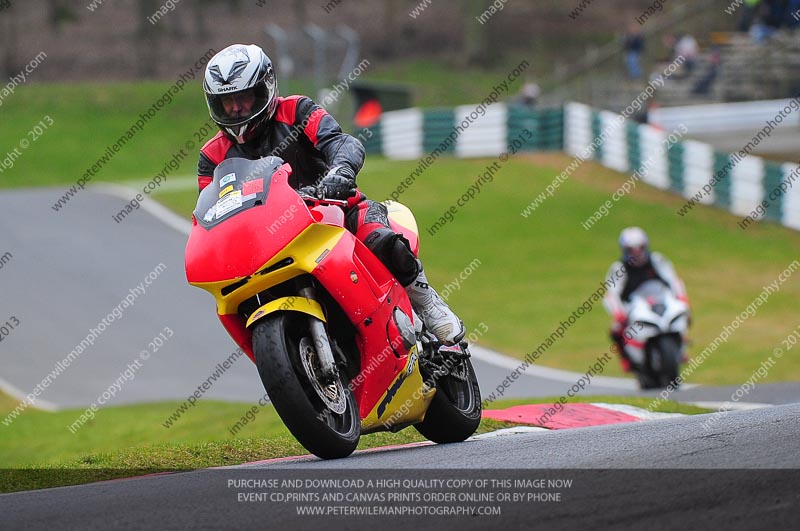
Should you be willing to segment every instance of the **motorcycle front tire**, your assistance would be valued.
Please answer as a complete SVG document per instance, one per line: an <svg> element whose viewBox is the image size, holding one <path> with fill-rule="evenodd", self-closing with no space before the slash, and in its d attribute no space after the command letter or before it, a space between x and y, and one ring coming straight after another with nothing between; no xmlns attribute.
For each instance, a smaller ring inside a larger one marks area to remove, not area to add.
<svg viewBox="0 0 800 531"><path fill-rule="evenodd" d="M259 321L253 329L252 338L253 349L259 374L269 397L281 419L295 438L310 452L323 459L341 458L350 455L357 447L361 432L361 422L358 405L346 378L341 371L339 375L346 397L346 408L342 414L336 414L327 407L316 393L300 360L300 340L310 335L307 315L295 312L278 312Z"/></svg>

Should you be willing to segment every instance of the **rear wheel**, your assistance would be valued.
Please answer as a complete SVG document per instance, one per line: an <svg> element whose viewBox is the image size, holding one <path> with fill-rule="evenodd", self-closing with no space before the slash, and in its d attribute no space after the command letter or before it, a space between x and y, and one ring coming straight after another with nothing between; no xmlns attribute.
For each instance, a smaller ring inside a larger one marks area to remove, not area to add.
<svg viewBox="0 0 800 531"><path fill-rule="evenodd" d="M477 430L481 417L481 397L476 374L467 354L445 359L442 365L435 365L439 367L450 367L447 371L430 370L433 366L430 361L424 362L422 373L426 382L434 382L437 390L423 421L415 425L416 429L429 440L438 443L447 443L460 442L471 436ZM440 371L446 374L439 375Z"/></svg>
<svg viewBox="0 0 800 531"><path fill-rule="evenodd" d="M324 378L321 374L319 361L308 326L309 315L293 312L281 312L265 318L253 328L253 348L260 377L273 405L286 426L298 441L310 452L323 459L341 458L351 454L359 443L361 424L358 406L344 374L340 370L338 378Z"/></svg>

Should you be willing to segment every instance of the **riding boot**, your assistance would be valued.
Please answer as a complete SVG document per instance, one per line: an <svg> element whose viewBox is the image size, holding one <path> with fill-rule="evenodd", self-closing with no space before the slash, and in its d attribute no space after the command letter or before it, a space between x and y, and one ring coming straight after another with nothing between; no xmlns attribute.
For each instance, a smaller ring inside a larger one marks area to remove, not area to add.
<svg viewBox="0 0 800 531"><path fill-rule="evenodd" d="M429 284L424 271L420 270L419 276L406 288L414 310L423 321L426 327L445 345L454 345L461 341L466 333L463 323L454 313L434 289Z"/></svg>

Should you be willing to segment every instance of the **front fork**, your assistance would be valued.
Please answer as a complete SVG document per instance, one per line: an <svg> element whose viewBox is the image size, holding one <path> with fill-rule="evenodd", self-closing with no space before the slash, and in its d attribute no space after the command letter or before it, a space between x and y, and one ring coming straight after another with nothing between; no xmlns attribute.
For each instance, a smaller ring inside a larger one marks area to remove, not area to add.
<svg viewBox="0 0 800 531"><path fill-rule="evenodd" d="M333 378L338 378L338 373L331 345L323 322L313 316L308 316L311 335L320 361L320 366L323 376ZM301 289L300 294L304 297L316 301L316 293L313 287L309 286Z"/></svg>

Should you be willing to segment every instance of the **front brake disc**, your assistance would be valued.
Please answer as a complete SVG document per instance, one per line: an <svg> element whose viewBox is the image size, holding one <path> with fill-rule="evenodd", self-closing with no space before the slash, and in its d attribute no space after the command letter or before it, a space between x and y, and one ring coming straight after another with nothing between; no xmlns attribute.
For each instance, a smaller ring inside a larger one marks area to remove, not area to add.
<svg viewBox="0 0 800 531"><path fill-rule="evenodd" d="M308 337L303 337L300 342L300 358L308 379L317 395L322 401L326 407L336 414L342 415L345 412L347 405L346 393L339 377L333 378L327 378L326 381L322 381L321 370L317 370L319 366L318 356L312 340Z"/></svg>

